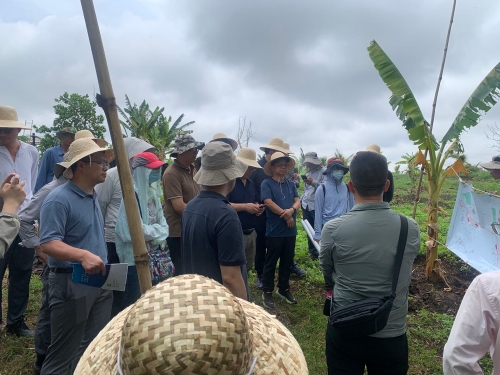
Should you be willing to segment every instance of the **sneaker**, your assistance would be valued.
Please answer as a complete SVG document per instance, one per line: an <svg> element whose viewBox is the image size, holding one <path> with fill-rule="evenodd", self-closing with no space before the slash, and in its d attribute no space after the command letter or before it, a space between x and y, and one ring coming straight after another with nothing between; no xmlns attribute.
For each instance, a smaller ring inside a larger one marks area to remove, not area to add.
<svg viewBox="0 0 500 375"><path fill-rule="evenodd" d="M298 263L294 263L291 267L290 269L292 274L293 274L299 277L305 277L306 275L306 271L300 268L297 264Z"/></svg>
<svg viewBox="0 0 500 375"><path fill-rule="evenodd" d="M263 287L262 278L261 276L257 276L256 285L257 288L262 289Z"/></svg>
<svg viewBox="0 0 500 375"><path fill-rule="evenodd" d="M297 300L295 299L293 295L289 290L283 291L278 290L278 295L284 299L290 304L297 304Z"/></svg>
<svg viewBox="0 0 500 375"><path fill-rule="evenodd" d="M34 331L28 328L28 327L25 323L24 319L22 319L18 324L6 326L6 332L9 334L15 335L18 337L34 337Z"/></svg>
<svg viewBox="0 0 500 375"><path fill-rule="evenodd" d="M275 304L273 298L272 292L263 292L263 297L262 295L263 300L263 304L266 308L270 309L274 309L275 308Z"/></svg>

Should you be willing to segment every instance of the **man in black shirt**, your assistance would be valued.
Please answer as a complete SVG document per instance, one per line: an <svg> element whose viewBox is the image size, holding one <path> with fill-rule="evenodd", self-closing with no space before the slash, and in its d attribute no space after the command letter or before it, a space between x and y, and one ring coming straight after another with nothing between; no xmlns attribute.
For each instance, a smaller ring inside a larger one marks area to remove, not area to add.
<svg viewBox="0 0 500 375"><path fill-rule="evenodd" d="M392 172L389 169L387 179L389 180L390 184L390 185L387 191L383 193L383 201L389 203L391 202L393 197L394 191L394 184ZM382 154L380 146L376 144L371 144L367 146L366 151L370 151Z"/></svg>

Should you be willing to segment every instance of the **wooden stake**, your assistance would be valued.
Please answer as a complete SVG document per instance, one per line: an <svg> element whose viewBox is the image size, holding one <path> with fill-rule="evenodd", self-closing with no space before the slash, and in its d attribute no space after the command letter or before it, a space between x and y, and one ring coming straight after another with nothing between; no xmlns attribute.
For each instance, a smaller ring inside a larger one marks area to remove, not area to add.
<svg viewBox="0 0 500 375"><path fill-rule="evenodd" d="M113 146L115 153L127 218L131 236L135 262L137 270L141 293L143 293L152 287L151 278L149 267L149 257L146 247L139 210L134 190L132 177L124 143L115 100L100 32L93 2L92 0L81 0L82 7L94 61L100 92L97 96L97 102L104 110L108 124Z"/></svg>

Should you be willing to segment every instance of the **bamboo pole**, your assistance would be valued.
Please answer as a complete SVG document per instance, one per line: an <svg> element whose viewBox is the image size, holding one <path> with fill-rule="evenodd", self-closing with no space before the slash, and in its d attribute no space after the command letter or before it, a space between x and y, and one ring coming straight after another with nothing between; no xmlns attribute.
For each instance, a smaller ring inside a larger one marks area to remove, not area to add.
<svg viewBox="0 0 500 375"><path fill-rule="evenodd" d="M135 194L129 163L126 152L119 120L115 97L113 91L108 68L101 36L95 11L93 0L81 0L81 3L94 61L100 91L101 95L97 94L97 102L104 110L108 124L113 146L115 152L120 181L127 218L131 236L135 262L137 270L141 293L143 293L152 287L151 278L149 267L149 257L146 247L139 210Z"/></svg>

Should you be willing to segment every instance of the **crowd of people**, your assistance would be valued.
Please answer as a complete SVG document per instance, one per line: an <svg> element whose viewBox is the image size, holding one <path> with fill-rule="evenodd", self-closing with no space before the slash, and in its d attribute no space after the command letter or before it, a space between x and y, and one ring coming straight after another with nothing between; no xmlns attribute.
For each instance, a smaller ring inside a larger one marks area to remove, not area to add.
<svg viewBox="0 0 500 375"><path fill-rule="evenodd" d="M225 286L236 297L249 302L248 272L254 267L257 287L262 290L261 304L270 311L276 310L274 297L278 296L290 304L298 304L290 285L291 273L303 278L306 274L295 261L298 209L314 230L307 243L311 258L317 260L324 276L326 293L325 314L331 316L354 301L391 300L385 323L369 334L357 337L346 334L333 323L328 324L326 335L326 357L329 374L363 374L366 366L369 374L406 374L408 370L408 341L406 335L408 292L413 262L420 248L420 230L415 220L404 219L390 207L394 189L393 177L379 146L373 144L355 154L348 167L341 158L331 158L323 165L316 152L306 152L304 163L306 174L298 176L290 145L279 138L273 138L259 149L264 153L259 161L255 150L244 146L236 153L238 142L219 132L207 143L196 141L190 134L178 135L173 144L170 165L159 159L154 146L143 140L128 136L124 141L151 267L153 285L173 276L196 274L204 276ZM117 167L109 168L115 154L105 140L96 138L90 131L66 128L57 133L61 144L45 151L40 163L37 148L18 140L18 133L27 127L19 122L14 108L0 105L0 169L2 208L0 216L0 277L9 269L6 333L34 337L36 357L35 374L64 374L73 372L87 347L109 321L138 301L141 296L139 281ZM111 291L72 282L73 263L80 263L88 274L106 273L106 264L124 263L128 265L125 291ZM29 281L35 252L44 262L42 299L35 329L30 329L23 320L29 297ZM455 325L446 348L444 366L446 374L475 372L454 372L459 364L445 358L458 350L451 337L467 341L462 329ZM496 339L500 318L493 316L485 323ZM304 192L300 197L297 188L303 180ZM463 301L474 300L470 290ZM485 337L480 343L487 350L488 342ZM490 291L493 295L498 306L498 292ZM462 319L472 313L458 313ZM349 181L343 180L349 171ZM483 298L491 302L491 295Z"/></svg>

